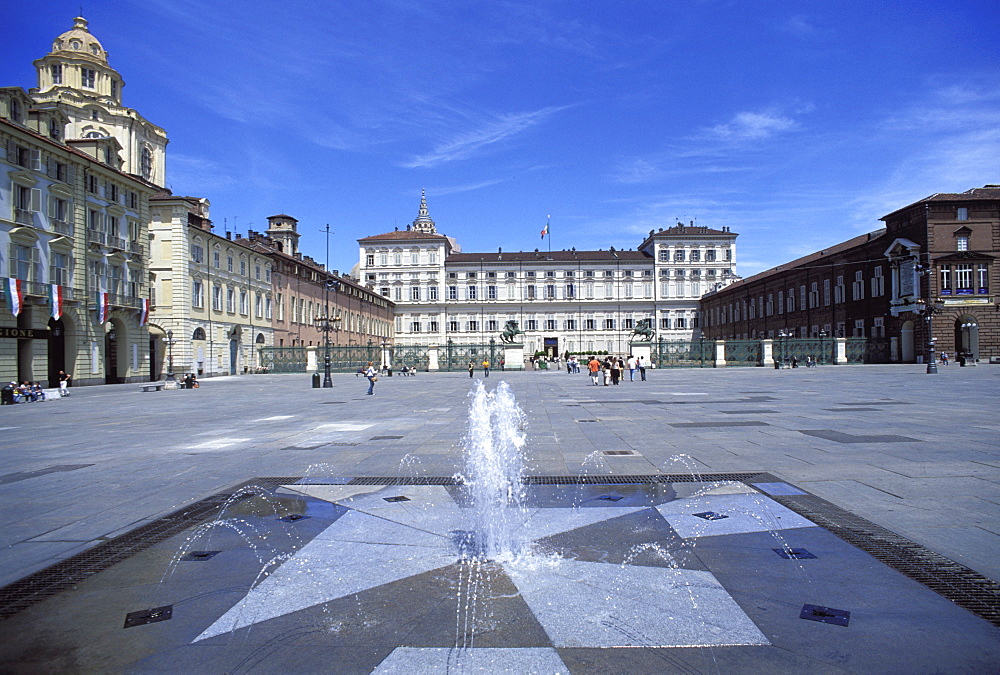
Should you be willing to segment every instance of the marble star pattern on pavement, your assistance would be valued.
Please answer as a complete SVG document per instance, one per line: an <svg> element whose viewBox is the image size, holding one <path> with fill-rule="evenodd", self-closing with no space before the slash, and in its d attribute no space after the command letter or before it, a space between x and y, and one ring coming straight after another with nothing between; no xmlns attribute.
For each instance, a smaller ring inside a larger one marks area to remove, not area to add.
<svg viewBox="0 0 1000 675"><path fill-rule="evenodd" d="M443 486L404 486L289 485L281 490L322 500L347 508L347 512L295 553L196 638L196 642L412 576L454 565L460 557L454 533L469 529L468 509L460 507ZM549 637L554 647L654 647L747 645L769 645L768 640L710 572L678 568L582 561L552 556L527 556L525 560L500 563ZM679 499L654 507L684 538L815 525L760 494L728 494L724 488L719 493ZM524 532L534 541L644 510L649 506L617 507L612 504L598 508L530 508L525 511ZM734 516L709 523L690 514L709 509ZM385 501L403 495L407 501Z"/></svg>

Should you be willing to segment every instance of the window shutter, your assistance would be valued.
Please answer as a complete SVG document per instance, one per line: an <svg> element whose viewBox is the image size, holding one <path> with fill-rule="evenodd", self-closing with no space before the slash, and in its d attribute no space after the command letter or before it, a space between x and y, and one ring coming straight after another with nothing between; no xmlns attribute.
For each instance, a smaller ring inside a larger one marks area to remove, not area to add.
<svg viewBox="0 0 1000 675"><path fill-rule="evenodd" d="M41 190L37 188L32 188L30 192L30 210L33 212L41 212Z"/></svg>
<svg viewBox="0 0 1000 675"><path fill-rule="evenodd" d="M71 165L67 165L65 170L66 176L66 182L69 184L73 184L75 175L75 168Z"/></svg>
<svg viewBox="0 0 1000 675"><path fill-rule="evenodd" d="M29 168L35 171L42 171L41 160L41 151L37 149L29 149Z"/></svg>
<svg viewBox="0 0 1000 675"><path fill-rule="evenodd" d="M51 219L58 219L58 210L57 199L53 196L50 195L48 198L48 217Z"/></svg>
<svg viewBox="0 0 1000 675"><path fill-rule="evenodd" d="M10 163L15 164L17 163L17 148L16 143L12 140L7 140L7 158Z"/></svg>
<svg viewBox="0 0 1000 675"><path fill-rule="evenodd" d="M46 163L46 174L51 178L56 178L56 169L57 171L56 163L53 157L49 156L48 155Z"/></svg>

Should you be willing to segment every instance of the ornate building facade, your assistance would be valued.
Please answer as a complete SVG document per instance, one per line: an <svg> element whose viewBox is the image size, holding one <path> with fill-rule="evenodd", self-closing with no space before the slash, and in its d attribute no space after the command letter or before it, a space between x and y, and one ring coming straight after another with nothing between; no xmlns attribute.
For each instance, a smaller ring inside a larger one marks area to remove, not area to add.
<svg viewBox="0 0 1000 675"><path fill-rule="evenodd" d="M48 54L34 62L39 86L29 91L36 107L58 110L67 116L66 134L68 138L114 138L118 143L123 172L139 176L145 180L159 186L165 185L165 149L168 142L165 131L147 120L135 110L122 105L122 94L125 84L121 75L109 65L108 53L90 32L85 18L76 17L72 28L56 37Z"/></svg>
<svg viewBox="0 0 1000 675"><path fill-rule="evenodd" d="M990 185L960 193L937 193L884 216L885 228L852 239L740 281L705 297L702 302L706 336L717 339L767 339L781 336L884 339L890 342L892 360L910 362L926 360L932 341L937 351L969 354L980 360L1000 356L1000 275L996 261L1000 254L1000 186Z"/></svg>
<svg viewBox="0 0 1000 675"><path fill-rule="evenodd" d="M172 352L174 372L194 372L200 376L233 375L257 371L259 348L273 344L272 318L273 310L272 277L273 265L268 256L250 249L242 238L214 233L207 199L160 194L150 199L150 246L151 250L150 281L153 315L150 325L150 342L156 356L154 369L158 375L165 372L164 365ZM171 332L172 344L167 344L167 331Z"/></svg>
<svg viewBox="0 0 1000 675"><path fill-rule="evenodd" d="M0 88L0 209L0 275L9 293L0 314L0 380L39 381L56 387L59 370L69 371L77 385L139 381L148 378L148 341L145 328L148 201L155 187L124 171L118 142L112 138L68 139L65 130L68 118L59 108L37 105L22 88Z"/></svg>
<svg viewBox="0 0 1000 675"><path fill-rule="evenodd" d="M514 320L524 332L525 351L554 355L569 352L626 352L629 335L641 320L647 319L664 339L690 339L699 335L699 297L708 290L736 281L736 234L690 224L652 231L636 250L596 250L462 252L455 239L439 234L422 195L417 218L403 231L398 230L359 239L358 275L365 285L396 303L395 330L397 345L483 344L499 335L507 321Z"/></svg>

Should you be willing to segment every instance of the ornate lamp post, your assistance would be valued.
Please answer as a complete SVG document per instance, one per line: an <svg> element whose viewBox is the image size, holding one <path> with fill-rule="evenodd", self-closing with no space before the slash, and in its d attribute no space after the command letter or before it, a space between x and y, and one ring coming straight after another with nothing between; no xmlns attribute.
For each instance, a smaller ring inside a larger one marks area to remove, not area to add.
<svg viewBox="0 0 1000 675"><path fill-rule="evenodd" d="M926 374L938 374L938 368L935 353L935 339L933 336L933 314L939 310L941 306L934 303L927 303L923 313L927 328L927 359Z"/></svg>
<svg viewBox="0 0 1000 675"><path fill-rule="evenodd" d="M793 335L790 331L786 329L781 329L778 331L778 335L781 346L781 360L782 364L786 364L786 354L787 340Z"/></svg>
<svg viewBox="0 0 1000 675"><path fill-rule="evenodd" d="M174 343L172 330L168 330L166 339L164 340L168 348L168 370L166 379L172 381L176 380L173 370L172 348Z"/></svg>
<svg viewBox="0 0 1000 675"><path fill-rule="evenodd" d="M823 364L827 364L826 355L824 341L828 334L825 329L821 329L818 334L820 342L820 358L819 363Z"/></svg>
<svg viewBox="0 0 1000 675"><path fill-rule="evenodd" d="M962 346L963 348L963 353L961 356L961 364L976 366L974 353L972 347L972 330L978 328L978 323L974 321L964 321L960 326L964 337Z"/></svg>

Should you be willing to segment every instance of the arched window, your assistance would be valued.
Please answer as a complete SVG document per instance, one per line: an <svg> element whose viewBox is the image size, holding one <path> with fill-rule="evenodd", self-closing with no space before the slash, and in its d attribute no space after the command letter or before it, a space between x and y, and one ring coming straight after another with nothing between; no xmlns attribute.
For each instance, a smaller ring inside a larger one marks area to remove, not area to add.
<svg viewBox="0 0 1000 675"><path fill-rule="evenodd" d="M143 147L141 154L141 174L144 179L150 179L152 174L152 156L148 147Z"/></svg>
<svg viewBox="0 0 1000 675"><path fill-rule="evenodd" d="M265 344L265 338L263 334L259 333L254 341L258 344Z"/></svg>
<svg viewBox="0 0 1000 675"><path fill-rule="evenodd" d="M206 334L203 328L199 327L194 330L192 337L192 340L198 341L199 340L203 341L206 340Z"/></svg>

